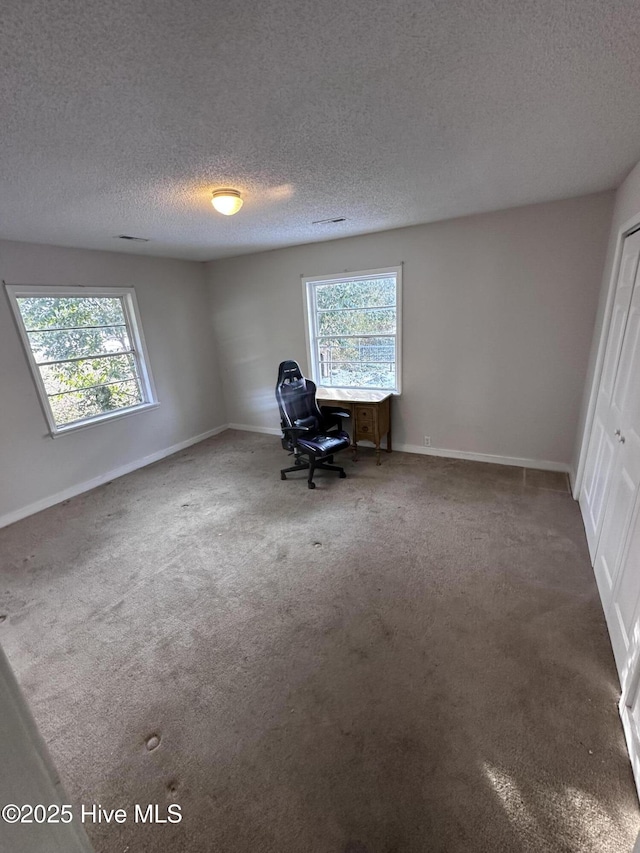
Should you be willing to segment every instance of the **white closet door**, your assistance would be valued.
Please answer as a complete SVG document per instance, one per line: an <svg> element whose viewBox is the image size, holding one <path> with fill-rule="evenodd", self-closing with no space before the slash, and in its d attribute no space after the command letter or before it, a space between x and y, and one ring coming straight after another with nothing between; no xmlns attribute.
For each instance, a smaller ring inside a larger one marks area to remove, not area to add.
<svg viewBox="0 0 640 853"><path fill-rule="evenodd" d="M619 432L611 485L595 559L594 568L608 623L617 664L621 674L627 662L631 636L640 589L640 526L638 522L638 496L640 485L640 272L636 277L612 398L611 410L618 423L615 431ZM635 511L635 520L632 525L632 516Z"/></svg>
<svg viewBox="0 0 640 853"><path fill-rule="evenodd" d="M626 539L619 567L616 573L615 584L610 605L608 609L607 619L617 666L624 692L628 687L631 655L636 656L635 665L640 675L640 499L636 498L630 533ZM636 710L640 710L640 704Z"/></svg>
<svg viewBox="0 0 640 853"><path fill-rule="evenodd" d="M620 712L637 789L640 793L640 638L636 629L629 655L628 665L625 669L623 684L623 693L620 705ZM640 853L640 834L636 845Z"/></svg>
<svg viewBox="0 0 640 853"><path fill-rule="evenodd" d="M613 395L617 386L622 346L628 324L629 310L640 257L640 230L625 239L603 367L587 458L583 485L579 499L589 548L592 560L595 560L606 511L619 445L617 431L621 429L620 395Z"/></svg>

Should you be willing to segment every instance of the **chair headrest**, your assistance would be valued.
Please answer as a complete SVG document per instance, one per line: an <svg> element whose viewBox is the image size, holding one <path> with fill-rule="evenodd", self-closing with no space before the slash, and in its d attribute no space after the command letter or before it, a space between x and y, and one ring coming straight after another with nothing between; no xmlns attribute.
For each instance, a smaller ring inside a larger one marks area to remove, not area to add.
<svg viewBox="0 0 640 853"><path fill-rule="evenodd" d="M279 368L277 384L279 386L286 383L290 383L294 381L304 379L297 361L289 360L280 363Z"/></svg>

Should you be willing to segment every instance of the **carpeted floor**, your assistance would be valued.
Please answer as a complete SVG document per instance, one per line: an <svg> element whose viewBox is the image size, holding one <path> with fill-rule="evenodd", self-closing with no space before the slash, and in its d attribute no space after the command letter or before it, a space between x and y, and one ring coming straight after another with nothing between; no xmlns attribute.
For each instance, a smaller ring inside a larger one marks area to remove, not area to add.
<svg viewBox="0 0 640 853"><path fill-rule="evenodd" d="M89 825L89 835L99 853L198 853L535 853L623 853L633 846L640 819L616 705L618 694L613 659L587 553L581 520L563 475L397 453L385 455L380 469L364 449L358 464L343 453L349 479L320 473L314 492L302 481L280 482L278 469L289 462L276 438L231 431L1 531L0 637L74 802L132 809L134 803L181 804L180 825Z"/></svg>

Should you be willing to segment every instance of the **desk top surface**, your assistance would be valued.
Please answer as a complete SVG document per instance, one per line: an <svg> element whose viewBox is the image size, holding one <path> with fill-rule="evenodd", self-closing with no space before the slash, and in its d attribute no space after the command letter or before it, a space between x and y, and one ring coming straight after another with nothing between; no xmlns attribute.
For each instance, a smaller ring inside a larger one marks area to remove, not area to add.
<svg viewBox="0 0 640 853"><path fill-rule="evenodd" d="M316 395L318 400L328 400L340 402L365 403L378 403L393 395L391 391L375 390L342 389L323 387L318 387Z"/></svg>

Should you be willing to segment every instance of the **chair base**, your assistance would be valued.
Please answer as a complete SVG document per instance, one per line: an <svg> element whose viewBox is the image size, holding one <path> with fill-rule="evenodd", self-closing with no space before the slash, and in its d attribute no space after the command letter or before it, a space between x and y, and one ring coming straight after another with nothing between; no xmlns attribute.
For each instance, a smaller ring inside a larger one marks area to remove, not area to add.
<svg viewBox="0 0 640 853"><path fill-rule="evenodd" d="M295 465L281 470L281 480L287 480L286 474L289 473L304 470L308 470L308 489L315 489L316 485L313 481L313 477L316 470L324 470L335 471L339 473L339 478L346 478L346 473L342 467L330 464L333 460L333 456L325 457L318 460L307 462L296 461Z"/></svg>

